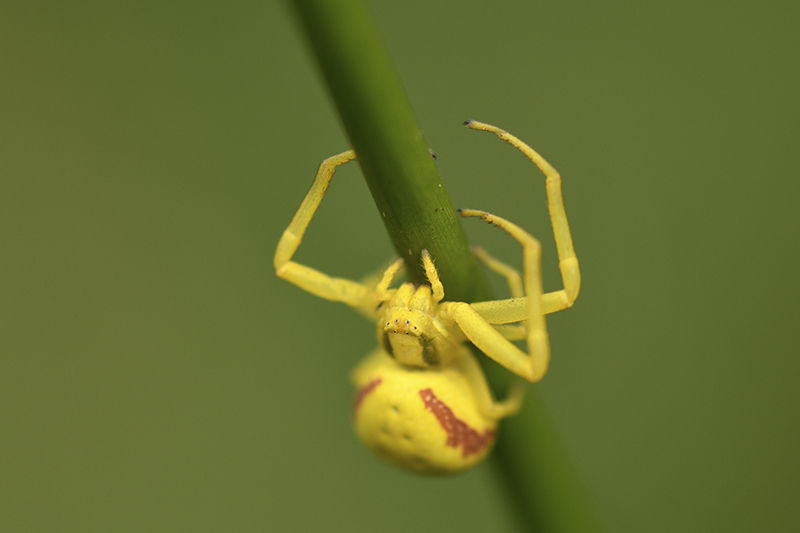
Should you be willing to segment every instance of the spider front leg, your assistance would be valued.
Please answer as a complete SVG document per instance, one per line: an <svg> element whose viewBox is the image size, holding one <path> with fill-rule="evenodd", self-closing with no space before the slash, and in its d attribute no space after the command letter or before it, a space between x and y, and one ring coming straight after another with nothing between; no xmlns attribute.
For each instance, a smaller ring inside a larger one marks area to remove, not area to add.
<svg viewBox="0 0 800 533"><path fill-rule="evenodd" d="M559 263L564 289L543 295L541 268L541 246L538 240L511 222L486 212L473 210L461 210L462 217L478 217L501 228L517 240L523 248L523 274L522 281L524 297L520 297L519 277L514 270L488 256L484 251L478 250L476 254L488 267L506 277L512 292L512 299L477 303L470 305L462 303L442 304L443 315L457 324L470 341L486 354L514 373L533 382L542 378L546 372L550 362L550 350L544 315L571 307L578 295L580 288L580 272L564 207L560 175L542 156L518 138L497 127L475 121L468 121L464 124L471 129L487 131L493 133L519 150L545 174L548 206L559 258ZM523 324L501 334L493 325L518 323ZM528 350L527 354L512 344L508 339L525 339Z"/></svg>
<svg viewBox="0 0 800 533"><path fill-rule="evenodd" d="M570 308L579 294L581 281L579 266L575 252L563 200L560 174L539 153L515 136L497 127L476 121L471 120L464 123L468 128L493 133L501 139L519 150L532 162L536 165L546 178L546 190L548 207L559 259L559 265L564 289L543 295L543 307L546 315L555 312Z"/></svg>
<svg viewBox="0 0 800 533"><path fill-rule="evenodd" d="M377 286L369 286L355 281L332 277L317 270L291 260L316 210L324 197L337 166L347 163L355 159L355 152L350 150L324 160L321 164L311 188L304 199L288 227L284 232L275 253L274 264L278 276L319 297L333 301L339 301L363 310L371 316L384 295L393 277L402 266L402 259L397 260L390 265Z"/></svg>

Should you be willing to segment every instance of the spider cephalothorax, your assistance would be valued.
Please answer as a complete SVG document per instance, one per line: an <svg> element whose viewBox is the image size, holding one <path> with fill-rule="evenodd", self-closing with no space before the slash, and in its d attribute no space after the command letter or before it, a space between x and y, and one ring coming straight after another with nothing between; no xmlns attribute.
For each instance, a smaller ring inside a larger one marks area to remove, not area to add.
<svg viewBox="0 0 800 533"><path fill-rule="evenodd" d="M458 348L464 336L453 338L456 331L449 331L436 315L443 294L433 292L431 285L418 285L408 282L399 287L379 311L384 313L377 323L378 340L386 353L402 364L425 368L434 368L448 365L458 357ZM424 255L430 262L430 257L425 250Z"/></svg>

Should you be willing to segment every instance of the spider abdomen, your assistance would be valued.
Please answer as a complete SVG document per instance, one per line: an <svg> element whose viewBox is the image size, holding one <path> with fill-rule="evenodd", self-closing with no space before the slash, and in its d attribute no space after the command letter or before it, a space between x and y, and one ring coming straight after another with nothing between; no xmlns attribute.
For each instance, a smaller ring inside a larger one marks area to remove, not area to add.
<svg viewBox="0 0 800 533"><path fill-rule="evenodd" d="M495 440L497 422L482 415L479 410L472 385L458 369L448 367L435 370L414 368L400 364L381 349L377 349L354 371L353 380L358 390L353 410L353 423L357 434L364 444L378 456L389 462L420 473L433 474L450 474L466 470L482 460L490 450Z"/></svg>

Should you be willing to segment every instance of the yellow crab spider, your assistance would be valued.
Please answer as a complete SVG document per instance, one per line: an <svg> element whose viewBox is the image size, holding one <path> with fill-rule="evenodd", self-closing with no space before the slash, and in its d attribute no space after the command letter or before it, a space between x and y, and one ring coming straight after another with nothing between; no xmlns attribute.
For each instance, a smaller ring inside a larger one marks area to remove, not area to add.
<svg viewBox="0 0 800 533"><path fill-rule="evenodd" d="M309 191L277 246L274 262L278 276L323 299L344 302L376 322L378 347L351 373L357 391L352 414L356 433L367 447L387 461L419 473L439 474L460 472L478 463L488 454L494 442L498 420L519 411L523 389L514 386L505 401L495 401L479 366L467 345L467 341L513 373L533 383L541 379L549 367L550 351L544 316L571 307L579 293L580 275L562 198L560 174L536 152L510 133L487 124L468 120L466 127L492 132L527 156L545 174L548 208L556 242L563 289L543 294L541 274L541 249L539 241L513 223L484 211L460 210L461 217L478 217L504 230L521 244L523 252L523 274L489 256L483 249L475 249L476 256L488 268L506 278L512 295L510 299L472 303L444 301L445 292L430 254L424 250L421 256L428 284L404 283L397 288L389 287L404 263L398 258L373 282L359 282L333 277L291 260L338 166L356 159L352 150L324 160ZM511 343L523 339L527 346L527 353Z"/></svg>

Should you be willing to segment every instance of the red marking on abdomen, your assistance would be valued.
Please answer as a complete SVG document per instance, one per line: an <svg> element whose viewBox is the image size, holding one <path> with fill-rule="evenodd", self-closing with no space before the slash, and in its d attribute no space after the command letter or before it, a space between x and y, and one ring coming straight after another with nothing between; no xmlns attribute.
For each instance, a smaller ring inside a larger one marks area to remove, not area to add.
<svg viewBox="0 0 800 533"><path fill-rule="evenodd" d="M352 414L354 417L358 409L366 396L371 392L382 382L382 378L376 378L360 389L357 393L353 406L352 410Z"/></svg>
<svg viewBox="0 0 800 533"><path fill-rule="evenodd" d="M463 446L463 457L479 452L492 443L494 435L493 429L481 434L456 417L451 409L444 403L437 398L431 389L422 389L419 393L426 407L437 419L448 436L446 445L453 447Z"/></svg>

